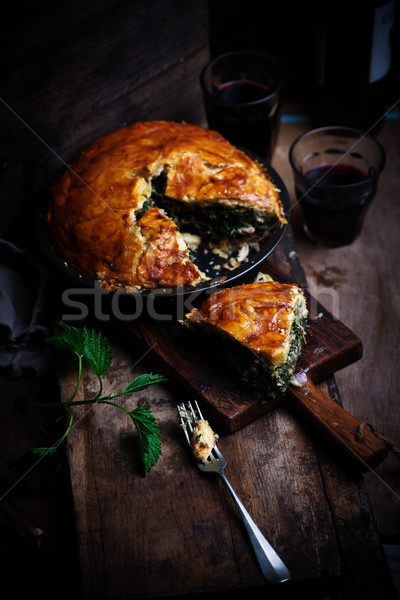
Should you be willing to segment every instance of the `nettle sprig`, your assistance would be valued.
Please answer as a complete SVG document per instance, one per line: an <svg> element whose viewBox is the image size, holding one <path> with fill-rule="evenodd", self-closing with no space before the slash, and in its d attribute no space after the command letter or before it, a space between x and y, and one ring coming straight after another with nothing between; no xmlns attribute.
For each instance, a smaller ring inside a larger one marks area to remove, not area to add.
<svg viewBox="0 0 400 600"><path fill-rule="evenodd" d="M140 405L133 410L129 410L120 403L114 402L117 398L140 391L154 384L167 381L167 378L162 375L150 373L137 376L121 392L107 395L103 395L103 378L112 363L112 352L109 342L103 334L92 329L73 327L61 321L58 323L63 330L62 335L49 337L46 341L65 350L73 352L78 358L78 372L75 388L70 398L61 403L69 412L69 421L66 431L56 443L49 448L32 448L31 452L38 456L55 454L68 435L74 422L73 406L91 404L107 404L126 412L132 420L137 430L141 456L144 466L145 476L157 461L161 453L160 429L153 414L147 407ZM99 379L99 389L96 395L89 399L75 400L80 386L84 361ZM56 406L56 403L46 403L45 406Z"/></svg>

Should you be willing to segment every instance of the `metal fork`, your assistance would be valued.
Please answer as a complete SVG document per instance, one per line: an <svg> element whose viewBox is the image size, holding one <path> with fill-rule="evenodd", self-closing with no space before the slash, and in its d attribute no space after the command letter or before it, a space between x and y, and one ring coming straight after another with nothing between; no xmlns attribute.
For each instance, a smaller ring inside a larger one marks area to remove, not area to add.
<svg viewBox="0 0 400 600"><path fill-rule="evenodd" d="M227 462L219 450L215 445L205 463L196 461L198 467L202 472L213 473L219 475L227 487L241 516L248 534L263 574L266 580L271 583L282 583L290 579L290 573L286 566L266 539L256 525L241 502L227 478L224 472ZM191 437L188 432L192 433L194 424L200 419L204 419L196 401L195 402L195 409L189 401L186 407L185 403L178 406L178 412L181 424L188 442L191 447Z"/></svg>

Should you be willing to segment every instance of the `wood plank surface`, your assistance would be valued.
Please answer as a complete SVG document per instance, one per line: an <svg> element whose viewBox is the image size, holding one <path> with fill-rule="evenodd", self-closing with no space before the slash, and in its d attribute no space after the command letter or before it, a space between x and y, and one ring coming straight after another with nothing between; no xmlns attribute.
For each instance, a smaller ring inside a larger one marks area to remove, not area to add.
<svg viewBox="0 0 400 600"><path fill-rule="evenodd" d="M185 309L181 311L183 315L176 317L175 305L169 308L164 306L163 320L151 317L144 308L140 317L131 322L124 323L119 327L121 335L142 341L173 375L186 382L191 393L200 397L213 412L220 413L219 423L226 429L233 431L247 424L250 420L276 404L276 401L269 401L262 397L262 393L243 388L240 384L240 380L226 367L218 354L220 348L213 346L209 339L183 327ZM307 373L313 382L318 382L362 357L362 341L343 323L335 318L318 303L305 291L306 299L310 315L304 347L297 365L297 371ZM292 281L268 259L258 265L256 269L240 279L240 283L252 282L257 272L266 273L278 281L287 282ZM205 297L201 296L190 305L199 307ZM247 416L248 410L252 414Z"/></svg>
<svg viewBox="0 0 400 600"><path fill-rule="evenodd" d="M234 508L219 482L199 475L188 457L176 419L176 404L188 398L180 388L170 384L149 389L128 402L131 408L143 402L154 410L162 431L163 455L144 480L135 459L135 437L130 424L106 407L82 415L67 442L85 593L87 598L138 598L239 589L264 589L264 583ZM239 431L221 435L221 448L228 460L228 477L262 531L282 556L292 573L294 584L317 582L335 598L395 598L377 533L364 482L340 460L306 422L283 407L278 407ZM154 368L141 347L121 345L109 327L116 359L107 379L110 384L125 384L134 374ZM292 279L301 282L304 276L291 230L288 237L274 252L273 259ZM338 402L343 403L333 377L319 386ZM94 383L86 373L84 393L89 394ZM346 388L343 402L348 408L350 399ZM60 376L64 386L71 379L67 376ZM354 363L361 368L364 359ZM287 148L287 141L277 148ZM316 298L323 300L317 289ZM354 369L354 365L338 374Z"/></svg>
<svg viewBox="0 0 400 600"><path fill-rule="evenodd" d="M81 410L68 441L68 454L77 523L85 598L138 598L241 589L262 590L265 584L234 506L218 480L202 476L191 462L177 418L176 405L188 397L180 387L172 383L152 387L126 402L131 409L142 402L153 410L161 426L163 449L161 459L144 479L135 452L135 435L129 422L110 407ZM279 553L290 569L294 584L314 583L327 589L362 587L365 598L392 597L389 577L376 577L377 570L386 573L385 559L377 540L362 481L338 459L303 421L283 407L278 407L237 432L221 434L220 447L228 461L227 474L239 496L262 531ZM122 345L111 323L106 330L110 337L115 355L113 366L106 378L105 391L111 391L111 386L123 386L136 374L155 368L147 354L136 344ZM85 371L82 397L90 395L97 383ZM73 372L61 372L62 387L72 386ZM339 397L334 380L330 379L330 388L321 387L338 401ZM276 260L294 249L289 235L287 248L277 250ZM362 583L358 579L366 564L371 567L363 575ZM357 563L357 551L362 557L363 567ZM298 271L299 265L292 264L292 272Z"/></svg>
<svg viewBox="0 0 400 600"><path fill-rule="evenodd" d="M204 337L183 327L184 314L177 322L175 315L176 307L169 303L170 318L163 320L152 318L144 308L143 314L131 323L123 323L118 327L122 338L142 341L151 352L152 359L159 359L161 369L187 388L187 394L198 399L203 408L222 429L232 432L244 427L256 418L275 407L283 399L279 396L272 399L266 399L261 392L245 388L238 377L220 358L225 349L216 343L208 336ZM295 371L302 380L302 389L292 386L284 397L288 408L292 404L312 421L317 429L350 461L358 465L361 470L367 470L383 461L387 454L387 448L370 430L364 431L362 440L357 439L360 423L313 384L362 357L362 345L360 339L340 321L334 317L306 293L307 305L310 310L305 345ZM257 272L265 273L280 281L290 281L271 261L266 260L257 266ZM255 275L250 273L239 280L243 283L252 281ZM194 306L199 307L204 298L200 296ZM164 318L169 315L164 305ZM311 305L315 312L311 318Z"/></svg>
<svg viewBox="0 0 400 600"><path fill-rule="evenodd" d="M31 235L31 218L36 206L51 184L94 138L135 121L150 119L186 120L194 123L203 118L198 81L198 72L208 58L207 21L207 6L203 3L182 0L126 1L101 0L87 3L73 0L51 5L47 2L39 3L34 10L27 2L18 2L11 6L3 18L0 45L2 56L6 58L0 84L0 132L7 145L2 156L3 203L9 208L2 215L0 231L14 236L24 246Z"/></svg>
<svg viewBox="0 0 400 600"><path fill-rule="evenodd" d="M400 208L396 200L400 183L400 123L397 119L384 121L377 136L386 151L386 164L380 179L377 195L367 214L361 236L351 245L340 248L327 248L310 243L303 234L301 213L298 206L292 207L291 222L301 263L306 274L309 292L339 319L344 321L361 339L364 350L363 359L335 375L339 386L343 393L343 406L359 420L368 419L380 434L394 441L396 447L400 446L400 422L397 409L400 386L400 377L397 365L399 350L397 335L400 323L399 298L400 264L398 258L400 243L398 228ZM392 453L376 470L364 476L380 536L389 543L398 543L400 539L400 502L399 461ZM287 155L290 144L301 133L309 128L308 123L287 123L280 131L279 145L274 157L273 166L283 178L294 200L293 179Z"/></svg>
<svg viewBox="0 0 400 600"><path fill-rule="evenodd" d="M81 551L83 578L87 597L145 597L218 590L251 588L255 590L264 585L247 540L231 504L218 482L200 476L187 457L176 421L175 404L188 398L178 389L158 385L132 401L131 408L138 402L147 402L159 419L164 441L162 458L144 480L130 454L125 454L128 440L135 440L128 423L122 424L119 415L93 412L81 420L83 430L76 428L69 442L69 456ZM376 569L387 569L374 526L374 517L370 512L364 483L337 458L304 422L281 407L261 417L240 431L221 435L221 447L229 462L227 473L235 488L263 532L279 552L291 570L294 581L319 581L342 597L366 597L393 597L389 575L376 577ZM146 357L135 353L135 346L123 349L114 338L113 347L117 354L116 367L110 374L111 381L127 381L135 373L146 369ZM274 252L274 260L292 279L301 280L301 265L290 233L286 242ZM336 382L331 378L320 387L341 403ZM113 557L107 556L106 548L114 548ZM204 552L198 552L199 536ZM126 564L126 556L130 557L130 570Z"/></svg>
<svg viewBox="0 0 400 600"><path fill-rule="evenodd" d="M133 120L153 118L182 119L205 124L197 76L208 56L206 3L180 0L72 2L24 4L14 3L4 16L1 40L5 62L0 94L1 134L7 144L2 160L2 232L22 247L32 243L31 214L54 177L92 138ZM85 599L172 597L216 591L219 597L235 589L261 598L285 595L265 585L234 507L219 481L201 476L189 458L176 417L176 404L188 398L179 386L171 383L147 389L126 401L130 409L143 402L154 411L161 427L163 455L145 479L138 461L136 436L128 419L109 407L80 408L67 445ZM228 460L227 475L254 519L290 567L293 578L287 595L305 590L308 598L328 596L334 600L392 600L396 597L377 533L400 540L398 465L392 458L363 479L338 458L302 417L280 406L234 433L221 433L221 448ZM390 297L398 307L398 239L395 224L399 208L394 202L399 184L399 124L387 122L379 135L389 154L381 191L366 221L366 234L351 247L332 251L312 246L303 238L296 209L292 211L290 235L274 253L274 261L290 278L300 282L334 314L340 299L340 319L361 337L365 350L364 358L318 386L360 419L366 414L385 433L398 439L398 346L392 312L385 308ZM74 550L58 561L66 537L65 496L62 503L33 496L27 499L33 512L49 518L48 548L57 550L48 570L41 565L39 584L54 597L52 585L67 587L65 565L75 572ZM104 384L107 391L126 384L136 374L155 369L150 357L137 344L123 345L112 324L99 323L111 341L115 359ZM286 153L291 142L308 124L285 124L281 129L273 164L290 189L291 176ZM49 443L43 431L38 439L34 418L13 405L11 412L17 413L18 448L25 450L24 433L28 433L28 446ZM60 387L66 395L75 381L76 366L59 354ZM80 398L90 396L97 383L85 370ZM3 446L12 447L15 437L7 423ZM55 306L60 302L55 280L51 280ZM1 388L10 399L12 384ZM2 478L10 488L10 473ZM17 488L16 499L23 505Z"/></svg>

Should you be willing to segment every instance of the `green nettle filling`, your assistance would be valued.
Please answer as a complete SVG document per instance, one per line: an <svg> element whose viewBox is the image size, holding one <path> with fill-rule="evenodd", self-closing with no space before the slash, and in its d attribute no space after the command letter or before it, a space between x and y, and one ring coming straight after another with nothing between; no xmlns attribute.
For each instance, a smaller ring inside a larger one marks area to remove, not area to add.
<svg viewBox="0 0 400 600"><path fill-rule="evenodd" d="M274 397L278 391L284 392L291 382L295 370L296 364L302 350L307 322L305 318L297 316L292 325L290 335L290 346L287 359L284 365L274 368L261 359L257 358L250 367L246 369L241 379L253 387L261 390Z"/></svg>
<svg viewBox="0 0 400 600"><path fill-rule="evenodd" d="M219 240L225 237L232 239L253 236L259 237L263 233L267 233L269 225L275 224L275 219L258 211L238 206L225 206L221 204L197 206L193 204L189 205L184 202L164 196L165 184L165 174L161 173L158 177L152 179L151 184L152 190L150 198L144 203L140 212L141 216L149 207L156 206L164 210L167 215L174 220L180 229L185 229L209 238L213 240Z"/></svg>
<svg viewBox="0 0 400 600"><path fill-rule="evenodd" d="M231 207L220 205L197 206L193 205L190 207L181 202L165 198L157 205L165 210L168 215L179 223L180 228L196 231L198 233L214 240L226 237L233 239L245 236L254 235L259 235L265 231L268 222L273 220L255 211L240 207Z"/></svg>
<svg viewBox="0 0 400 600"><path fill-rule="evenodd" d="M139 215L140 217L144 215L147 210L148 210L154 206L154 202L151 197L150 199L149 197L143 204L139 212Z"/></svg>
<svg viewBox="0 0 400 600"><path fill-rule="evenodd" d="M286 390L294 373L297 361L302 349L304 341L304 334L306 326L306 319L301 318L298 320L294 320L291 330L291 340L290 347L286 363L274 370L274 376L276 377L278 385L282 391Z"/></svg>
<svg viewBox="0 0 400 600"><path fill-rule="evenodd" d="M285 392L292 380L296 365L304 343L307 320L299 314L300 306L296 309L296 316L291 328L290 337L290 346L286 363L280 367L274 368L248 347L225 332L203 322L191 323L189 326L207 338L209 334L213 336L213 350L217 361L221 361L233 376L237 375L241 385L248 387L256 391L260 398L261 403L276 398L278 394Z"/></svg>

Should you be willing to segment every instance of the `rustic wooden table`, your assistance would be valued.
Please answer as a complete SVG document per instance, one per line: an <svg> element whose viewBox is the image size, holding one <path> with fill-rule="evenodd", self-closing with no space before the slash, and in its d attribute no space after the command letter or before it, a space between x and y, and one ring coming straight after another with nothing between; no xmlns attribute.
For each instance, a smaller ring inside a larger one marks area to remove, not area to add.
<svg viewBox="0 0 400 600"><path fill-rule="evenodd" d="M399 283L400 269L398 257L400 242L398 227L400 220L400 206L397 200L400 187L400 122L398 118L385 120L377 136L386 151L386 164L379 183L378 193L367 215L361 236L351 245L335 249L314 245L307 240L302 230L301 214L297 205L293 208L291 222L301 263L305 273L310 293L353 330L362 339L364 351L363 358L336 375L344 407L360 420L368 419L380 433L400 445L400 420L397 411L400 383L397 361L399 354L399 342L397 338L400 323L399 296L400 290ZM364 477L379 534L384 541L400 543L400 493L399 460L391 453L381 466ZM272 163L282 175L293 197L293 180L287 157L288 149L294 139L309 128L309 123L287 123L281 128L279 144Z"/></svg>
<svg viewBox="0 0 400 600"><path fill-rule="evenodd" d="M68 438L68 455L85 598L145 598L198 593L228 592L235 589L272 594L263 578L233 504L218 480L201 476L188 457L176 413L176 404L187 399L184 390L173 380L139 393L126 402L131 409L142 402L153 410L161 427L163 450L159 461L144 479L134 455L135 440L130 421L108 406L78 409L76 423ZM272 591L280 598L306 588L310 597L354 598L396 598L380 541L399 540L398 463L391 457L363 477L350 469L301 417L279 406L233 434L222 433L220 445L228 461L227 473L236 491L265 535L279 552L291 571L292 582ZM293 208L290 231L269 259L302 285L307 285L311 293L342 321L351 326L364 342L364 358L323 382L320 387L359 419L367 417L383 435L399 439L395 408L395 392L399 381L394 367L397 347L393 317L399 318L396 305L396 207L393 202L398 176L396 169L398 123L386 122L380 136L389 156L375 203L369 213L362 235L352 246L333 250L311 245L302 235L297 208ZM100 323L112 343L114 362L105 379L105 390L124 386L136 374L156 369L152 357L134 338L122 341L115 323ZM290 143L307 124L283 124L273 164L287 185L293 200L292 180L286 155ZM74 365L61 363L59 375L63 394L67 395L73 388L76 374ZM81 398L88 397L97 385L96 379L84 371Z"/></svg>
<svg viewBox="0 0 400 600"><path fill-rule="evenodd" d="M129 408L145 402L154 412L161 426L163 455L145 479L138 465L134 432L128 420L107 406L81 411L68 441L68 465L63 478L40 492L28 486L38 473L23 468L21 477L8 467L8 462L24 453L28 447L50 444L64 431L59 415L21 403L20 397L55 398L59 385L65 394L74 384L76 365L61 358L58 371L49 373L42 381L0 379L3 417L0 423L1 481L2 507L1 558L6 585L27 595L40 589L41 597L54 598L54 588L70 596L101 599L167 597L195 594L199 598L226 597L233 590L251 590L254 597L291 598L302 592L309 598L392 600L396 598L381 543L400 542L398 461L390 455L380 466L362 476L351 470L302 418L281 405L233 434L221 433L221 447L228 461L227 473L235 489L267 538L272 542L292 571L292 583L272 589L264 582L233 504L219 481L201 476L188 457L176 416L176 403L188 399L176 381L150 388L128 399ZM155 3L102 0L84 6L75 0L62 7L19 11L8 23L2 40L7 69L2 81L2 132L7 145L2 175L4 180L2 226L22 248L31 229L30 219L36 202L60 168L60 155L67 164L95 137L130 121L161 118L205 124L198 83L198 72L209 56L206 3L159 0ZM397 366L398 283L397 191L399 187L399 121L386 121L378 136L388 155L378 194L366 220L362 236L351 246L334 250L313 246L303 236L298 206L292 207L290 232L270 258L360 336L364 346L364 357L320 385L360 421L366 416L382 434L400 442L397 400L399 381ZM156 369L151 355L134 340L122 343L114 323L100 323L112 343L114 360L105 382L106 389L122 386L136 374ZM273 163L294 198L287 154L289 145L308 123L283 123ZM27 533L27 526L44 527L40 551ZM89 395L96 383L85 370L81 397ZM54 320L64 313L56 291ZM52 291L60 290L51 278Z"/></svg>
<svg viewBox="0 0 400 600"><path fill-rule="evenodd" d="M398 460L390 454L376 469L361 476L353 471L301 416L281 405L232 434L221 432L221 447L228 461L227 475L257 524L291 569L292 582L271 590L263 579L237 512L220 481L201 476L190 460L176 416L176 403L188 399L182 387L172 379L168 384L160 384L131 397L126 403L131 409L141 402L153 409L161 427L163 456L144 479L138 462L132 423L109 406L80 409L68 440L69 485L44 496L28 495L11 483L10 475L1 470L8 499L37 517L36 523L46 523L45 548L55 549L42 565L28 553L26 559L41 573L63 578L65 559L60 560L75 528L78 547L67 550L70 571L76 575L69 585L78 598L80 575L84 598L146 598L198 594L206 597L221 596L237 589L278 598L290 598L303 591L311 598L392 599L396 597L381 543L400 543ZM305 287L338 318L358 334L363 343L364 356L319 386L361 421L366 416L382 435L399 440L398 421L395 399L398 388L396 324L399 318L396 302L398 276L396 218L399 209L394 202L398 181L398 122L386 121L379 136L389 156L378 193L359 239L351 246L333 250L312 245L303 237L298 206L293 206L289 231L269 260ZM38 384L11 384L2 379L2 390L9 407L1 434L6 456L15 456L27 446L40 417L34 410L24 411L15 400L20 394L49 395L55 391L42 390ZM109 336L115 356L105 380L105 390L124 386L134 375L157 369L151 354L133 338L122 341L116 321L95 323ZM295 136L308 127L307 123L283 123L273 165L286 184L293 201L292 179L286 153ZM76 380L76 365L60 357L58 376L62 392L67 395ZM85 370L80 398L89 396L98 383ZM69 495L72 491L73 515L70 520ZM61 305L53 318L59 318L65 308ZM4 557L14 556L7 546ZM54 426L52 414L46 419Z"/></svg>

